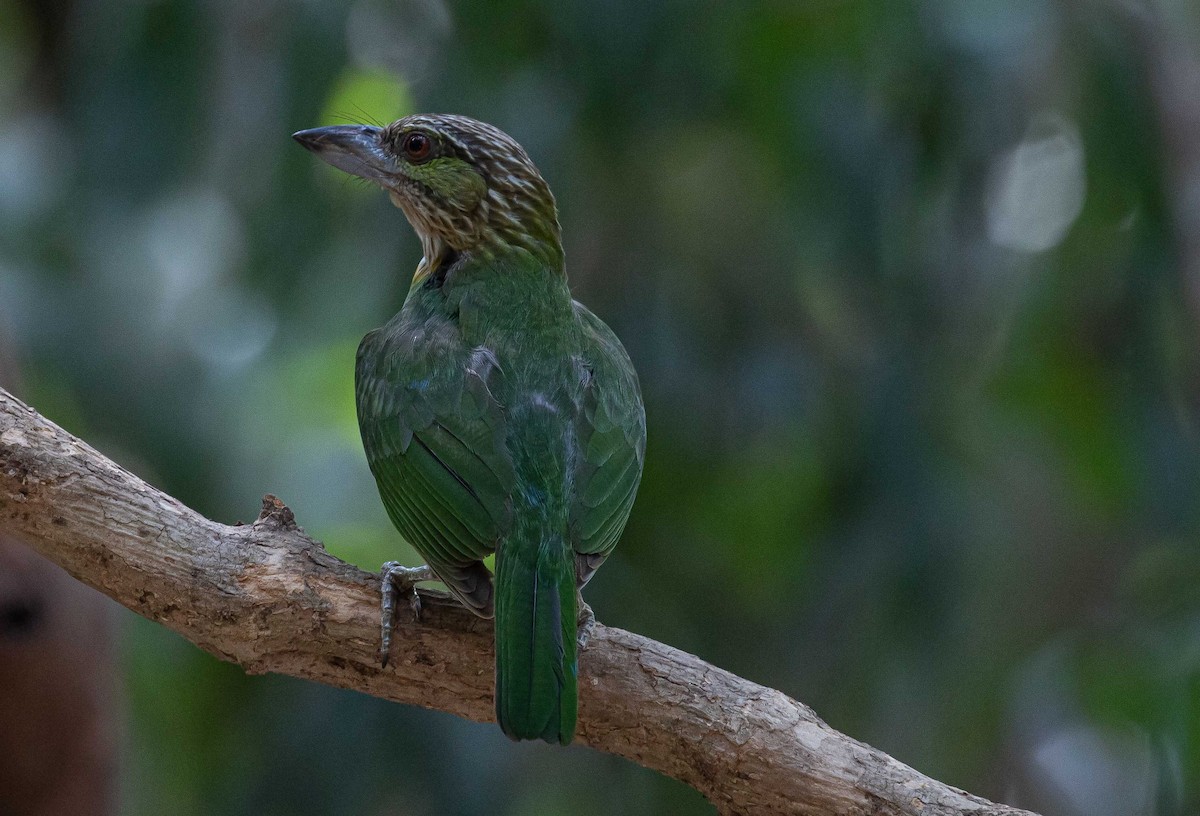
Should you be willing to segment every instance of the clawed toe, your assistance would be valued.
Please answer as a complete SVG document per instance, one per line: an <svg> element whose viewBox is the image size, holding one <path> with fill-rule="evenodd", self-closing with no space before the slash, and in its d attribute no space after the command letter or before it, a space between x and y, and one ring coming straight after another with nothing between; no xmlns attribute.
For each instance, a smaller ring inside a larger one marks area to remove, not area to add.
<svg viewBox="0 0 1200 816"><path fill-rule="evenodd" d="M432 571L427 565L419 567L406 567L395 561L384 563L381 569L381 632L380 661L382 666L386 667L389 659L392 634L395 618L397 595L405 595L415 620L420 620L421 608L420 598L415 588L415 584L422 581L435 580Z"/></svg>
<svg viewBox="0 0 1200 816"><path fill-rule="evenodd" d="M586 648L594 631L596 624L595 614L589 605L583 601L581 594L578 599L579 614L577 622L577 649L581 652Z"/></svg>

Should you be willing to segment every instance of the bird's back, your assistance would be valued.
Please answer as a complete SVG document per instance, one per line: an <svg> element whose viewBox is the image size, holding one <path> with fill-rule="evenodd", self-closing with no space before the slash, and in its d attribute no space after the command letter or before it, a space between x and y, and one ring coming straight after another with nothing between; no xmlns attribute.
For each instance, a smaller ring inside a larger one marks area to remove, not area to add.
<svg viewBox="0 0 1200 816"><path fill-rule="evenodd" d="M517 478L514 453L566 460L569 454L579 399L571 368L582 338L565 285L531 264L493 262L487 265L463 263L440 279L431 276L413 286L400 313L381 328L367 334L360 346L356 369L356 398L364 448L389 515L402 534L428 561L436 573L477 611L487 610L482 575L472 565L491 553L511 526ZM566 506L570 473L560 467L563 479L540 487L558 494ZM545 433L547 421L555 428L549 439ZM554 409L549 417L539 415L547 406Z"/></svg>

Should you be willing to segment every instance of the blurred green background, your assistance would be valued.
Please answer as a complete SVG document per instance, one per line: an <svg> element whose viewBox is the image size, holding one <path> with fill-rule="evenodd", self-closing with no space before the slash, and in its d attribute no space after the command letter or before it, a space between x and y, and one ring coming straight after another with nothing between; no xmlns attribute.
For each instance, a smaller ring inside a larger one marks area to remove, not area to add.
<svg viewBox="0 0 1200 816"><path fill-rule="evenodd" d="M497 124L523 143L557 192L573 291L621 335L641 375L650 428L644 483L623 541L587 592L600 620L665 641L810 704L834 726L954 786L1058 816L1200 813L1200 257L1196 257L1199 128L1177 127L1200 92L1171 94L1196 66L1199 10L1186 2L745 2L741 3L139 0L0 1L0 329L23 364L26 400L156 485L217 520L253 519L263 492L278 493L331 551L373 572L386 559L418 560L389 526L362 455L353 418L352 361L358 338L397 311L421 251L407 224L379 190L348 181L291 142L297 129L428 111L465 113ZM629 763L584 749L510 744L496 728L280 677L248 677L129 612L120 615L125 731L121 812L133 814L711 813L697 793Z"/></svg>

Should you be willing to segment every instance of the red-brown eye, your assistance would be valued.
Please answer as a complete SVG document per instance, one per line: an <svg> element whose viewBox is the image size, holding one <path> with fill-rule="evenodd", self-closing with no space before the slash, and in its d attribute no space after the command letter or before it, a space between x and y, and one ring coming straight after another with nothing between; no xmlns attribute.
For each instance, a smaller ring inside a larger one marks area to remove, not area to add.
<svg viewBox="0 0 1200 816"><path fill-rule="evenodd" d="M406 158L412 161L419 161L425 159L430 155L432 148L432 140L426 135L419 132L411 132L404 137L402 144L402 149Z"/></svg>

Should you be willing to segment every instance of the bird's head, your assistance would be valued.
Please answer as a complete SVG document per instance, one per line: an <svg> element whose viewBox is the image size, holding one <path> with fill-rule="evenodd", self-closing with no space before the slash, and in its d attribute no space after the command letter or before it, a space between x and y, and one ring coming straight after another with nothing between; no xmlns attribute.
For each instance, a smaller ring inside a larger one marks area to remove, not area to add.
<svg viewBox="0 0 1200 816"><path fill-rule="evenodd" d="M388 192L392 202L403 211L420 238L425 256L417 276L437 267L449 252L492 254L511 246L527 250L556 272L564 267L561 239L554 198L542 176L521 146L499 128L464 116L419 114L400 119L384 127L361 125L323 127L297 132L293 136L299 143L336 168L379 185Z"/></svg>

